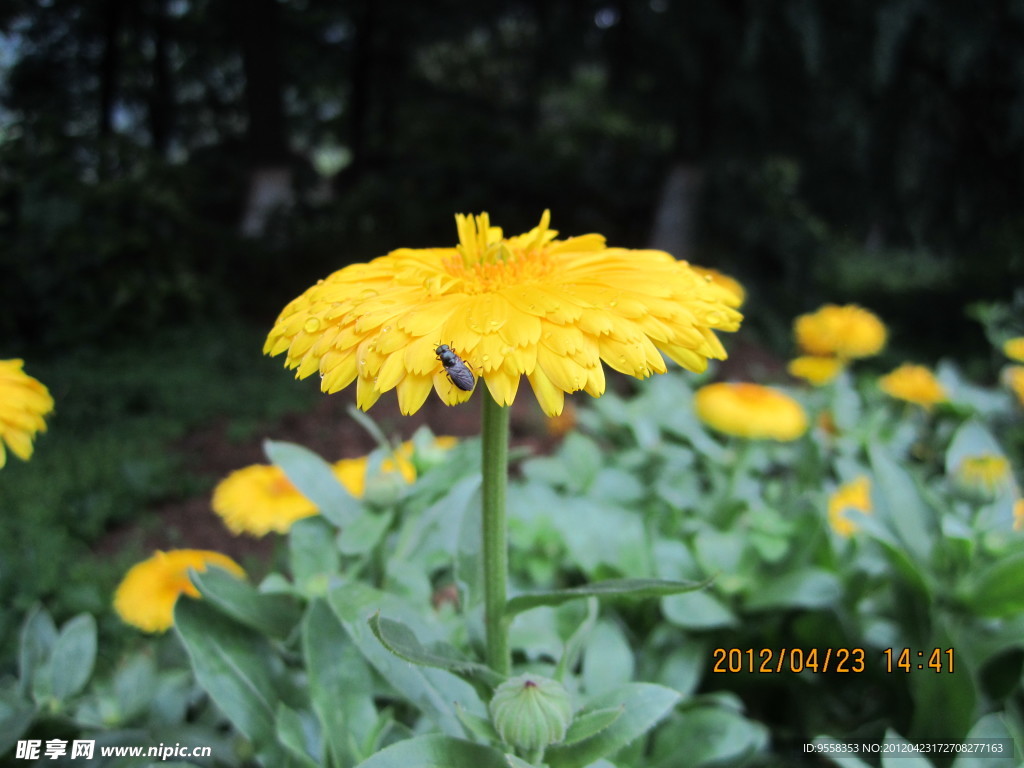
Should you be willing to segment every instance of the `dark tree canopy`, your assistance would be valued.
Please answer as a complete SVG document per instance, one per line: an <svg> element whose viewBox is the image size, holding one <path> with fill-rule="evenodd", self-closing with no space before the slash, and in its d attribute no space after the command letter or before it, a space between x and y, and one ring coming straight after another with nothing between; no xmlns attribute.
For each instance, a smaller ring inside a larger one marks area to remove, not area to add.
<svg viewBox="0 0 1024 768"><path fill-rule="evenodd" d="M19 277L0 286L2 337L60 344L221 308L265 314L316 275L398 246L450 243L453 212L486 210L510 231L530 227L546 207L566 234L597 229L623 245L646 245L664 182L673 169L687 169L694 180L695 257L760 286L774 297L759 312L800 312L826 300L861 300L898 314L909 297L933 293L950 308L975 298L1005 298L1006 286L1020 282L1024 236L1024 2L996 0L976 6L944 0L870 0L853 4L806 0L513 1L483 4L308 0L101 0L18 0L0 11L6 61L0 110L0 268ZM257 199L275 184L285 187L279 215L260 220L258 238L243 238L238 227Z"/></svg>

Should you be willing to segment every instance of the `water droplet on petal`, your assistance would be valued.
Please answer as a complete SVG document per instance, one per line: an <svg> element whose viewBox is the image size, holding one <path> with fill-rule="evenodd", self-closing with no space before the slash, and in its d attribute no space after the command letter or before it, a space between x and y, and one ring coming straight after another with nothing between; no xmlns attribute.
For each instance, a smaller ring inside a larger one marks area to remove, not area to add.
<svg viewBox="0 0 1024 768"><path fill-rule="evenodd" d="M709 325L714 325L719 324L722 320L722 316L717 312L712 311L707 313L705 317L705 322Z"/></svg>
<svg viewBox="0 0 1024 768"><path fill-rule="evenodd" d="M304 326L304 330L308 333L314 333L318 331L321 326L321 320L317 317L310 317L305 321Z"/></svg>
<svg viewBox="0 0 1024 768"><path fill-rule="evenodd" d="M361 367L365 367L366 365L366 359L362 357L359 361L359 366Z"/></svg>
<svg viewBox="0 0 1024 768"><path fill-rule="evenodd" d="M389 325L387 326L386 326L382 329L382 333L389 333L392 329L393 328Z"/></svg>
<svg viewBox="0 0 1024 768"><path fill-rule="evenodd" d="M613 308L617 306L618 302L617 300L613 300L609 302L609 308Z"/></svg>
<svg viewBox="0 0 1024 768"><path fill-rule="evenodd" d="M488 362L490 360L490 356L488 355L483 355L481 359L484 363Z"/></svg>
<svg viewBox="0 0 1024 768"><path fill-rule="evenodd" d="M487 323L489 327L495 328L499 326L499 322L495 320L491 320Z"/></svg>

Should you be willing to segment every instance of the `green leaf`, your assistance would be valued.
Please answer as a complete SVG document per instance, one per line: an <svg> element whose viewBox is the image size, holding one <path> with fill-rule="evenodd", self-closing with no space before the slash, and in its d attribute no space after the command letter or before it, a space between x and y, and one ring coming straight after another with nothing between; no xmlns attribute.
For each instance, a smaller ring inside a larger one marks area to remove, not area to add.
<svg viewBox="0 0 1024 768"><path fill-rule="evenodd" d="M190 571L191 579L208 603L241 624L276 639L286 639L297 625L301 616L301 609L291 596L282 594L261 594L250 585L218 567L211 567L206 572Z"/></svg>
<svg viewBox="0 0 1024 768"><path fill-rule="evenodd" d="M969 581L963 592L961 601L966 608L979 616L998 617L1009 617L1024 610L1024 553L1015 553L990 565Z"/></svg>
<svg viewBox="0 0 1024 768"><path fill-rule="evenodd" d="M747 606L750 610L759 610L779 608L828 608L835 604L842 595L842 587L836 574L817 568L810 567L788 572L778 577L762 581L748 597Z"/></svg>
<svg viewBox="0 0 1024 768"><path fill-rule="evenodd" d="M913 716L909 735L916 741L932 740L937 741L958 741L964 738L977 717L978 701L978 687L973 672L961 658L952 672L936 672L927 668L910 672L910 688L914 703ZM927 648L954 648L953 640L939 627L931 638ZM927 662L923 657L914 663Z"/></svg>
<svg viewBox="0 0 1024 768"><path fill-rule="evenodd" d="M493 744L501 742L501 740L490 719L468 713L460 706L456 706L456 714L459 720L465 727L468 733L476 737L480 742Z"/></svg>
<svg viewBox="0 0 1024 768"><path fill-rule="evenodd" d="M933 768L933 764L923 756L916 755L912 752L901 751L882 754L881 763L882 768ZM898 744L905 747L911 743L889 727L886 732L883 743L888 744ZM936 736L935 741L954 741L959 739L953 737L946 737Z"/></svg>
<svg viewBox="0 0 1024 768"><path fill-rule="evenodd" d="M566 746L574 744L599 733L616 721L624 712L623 707L616 707L591 711L574 719L567 732L562 744Z"/></svg>
<svg viewBox="0 0 1024 768"><path fill-rule="evenodd" d="M356 768L509 768L509 764L502 753L490 747L442 735L429 735L406 740L394 744L377 753L362 763Z"/></svg>
<svg viewBox="0 0 1024 768"><path fill-rule="evenodd" d="M869 764L850 754L845 754L839 751L845 743L831 737L825 736L818 736L812 740L815 745L829 746L834 745L835 752L829 751L815 752L810 754L818 755L823 759L827 760L843 768L870 768Z"/></svg>
<svg viewBox="0 0 1024 768"><path fill-rule="evenodd" d="M361 505L344 487L337 479L330 464L315 453L302 446L286 442L265 440L264 451L270 461L282 469L295 487L305 496L316 505L322 515L335 525L344 528L352 523Z"/></svg>
<svg viewBox="0 0 1024 768"><path fill-rule="evenodd" d="M125 723L147 709L155 694L157 681L156 665L151 655L144 653L138 653L130 658L116 670L113 682L113 687L118 709L118 722Z"/></svg>
<svg viewBox="0 0 1024 768"><path fill-rule="evenodd" d="M202 600L181 599L176 603L174 618L174 626L187 651L198 682L208 693L217 706L243 735L255 744L264 744L274 736L276 719L275 712L277 696L267 663L275 654L265 639L221 614Z"/></svg>
<svg viewBox="0 0 1024 768"><path fill-rule="evenodd" d="M623 708L623 714L606 728L592 736L570 745L556 745L546 751L545 760L551 768L582 768L605 756L609 756L647 732L669 713L681 698L677 692L661 686L647 683L632 683L592 699L580 713L580 717L596 711L614 708Z"/></svg>
<svg viewBox="0 0 1024 768"><path fill-rule="evenodd" d="M487 712L475 690L471 685L445 670L411 665L392 654L374 637L366 619L374 613L383 609L414 626L418 636L426 636L424 624L416 625L417 613L399 599L359 583L350 583L332 590L328 596L328 603L352 640L366 659L391 685L424 713L445 733L451 735L462 735L463 731L455 713L455 703L460 703L471 713L483 715Z"/></svg>
<svg viewBox="0 0 1024 768"><path fill-rule="evenodd" d="M337 540L338 548L341 553L347 555L362 555L371 551L381 540L393 521L393 515L390 511L384 512L373 512L365 511L343 529Z"/></svg>
<svg viewBox="0 0 1024 768"><path fill-rule="evenodd" d="M41 605L36 604L28 614L21 628L18 660L19 672L19 690L24 698L28 698L34 689L34 681L37 671L45 664L51 653L58 636L57 628L50 614Z"/></svg>
<svg viewBox="0 0 1024 768"><path fill-rule="evenodd" d="M26 701L5 695L0 698L0 755L5 755L29 729L35 719L36 711L34 707Z"/></svg>
<svg viewBox="0 0 1024 768"><path fill-rule="evenodd" d="M72 619L64 625L54 645L48 668L52 677L50 688L53 696L61 702L82 691L91 676L95 662L97 646L97 633L95 619L89 614L82 614Z"/></svg>
<svg viewBox="0 0 1024 768"><path fill-rule="evenodd" d="M309 677L310 697L334 763L339 766L350 766L367 755L361 748L372 739L378 718L372 697L373 685L371 671L339 621L324 600L314 600L309 607L302 628L302 645L307 668L317 672Z"/></svg>
<svg viewBox="0 0 1024 768"><path fill-rule="evenodd" d="M297 521L290 530L288 538L290 571L296 584L304 594L315 594L322 595L326 593L326 586L330 578L339 571L340 557L335 540L336 529L321 516L314 516Z"/></svg>
<svg viewBox="0 0 1024 768"><path fill-rule="evenodd" d="M899 538L920 564L926 562L930 554L937 530L937 517L934 511L927 505L917 484L910 474L881 448L873 443L869 448L870 463L873 471L871 495L874 512Z"/></svg>
<svg viewBox="0 0 1024 768"><path fill-rule="evenodd" d="M741 765L755 753L767 745L768 733L765 727L744 717L740 713L722 706L699 706L682 712L671 722L659 730L654 747L655 760L653 764L659 768L667 768L728 765ZM680 755L685 755L685 760L680 760Z"/></svg>
<svg viewBox="0 0 1024 768"><path fill-rule="evenodd" d="M500 684L505 678L485 665L473 661L455 658L455 656L429 650L423 646L409 627L398 621L381 617L379 611L369 619L370 627L377 639L390 651L397 656L414 664L448 670L462 676L476 676L493 686Z"/></svg>
<svg viewBox="0 0 1024 768"><path fill-rule="evenodd" d="M953 763L952 768L1016 768L1019 764L1015 754L1015 746L1012 737L1003 720L1004 715L1000 713L991 713L981 718L971 729L967 736L968 739L1004 740L1008 742L1009 750L1001 755L990 753L961 753Z"/></svg>
<svg viewBox="0 0 1024 768"><path fill-rule="evenodd" d="M593 696L616 689L632 680L635 665L633 652L621 630L614 624L608 621L599 621L585 642L583 659L582 676L584 687L588 695Z"/></svg>
<svg viewBox="0 0 1024 768"><path fill-rule="evenodd" d="M734 626L737 622L735 615L720 601L713 595L707 592L693 592L686 594L670 596L662 599L662 611L670 624L689 629L705 629L719 627Z"/></svg>
<svg viewBox="0 0 1024 768"><path fill-rule="evenodd" d="M685 582L654 579L613 579L568 589L536 592L519 595L509 600L506 606L506 616L511 616L538 606L556 606L568 601L586 597L639 599L672 595L698 590L710 584L710 579L700 582Z"/></svg>
<svg viewBox="0 0 1024 768"><path fill-rule="evenodd" d="M301 714L283 703L279 702L277 707L276 718L277 726L276 730L278 740L284 747L291 759L291 764L303 768L319 768L319 763L309 751L308 736Z"/></svg>
<svg viewBox="0 0 1024 768"><path fill-rule="evenodd" d="M566 642L558 662L554 676L558 681L564 681L566 674L575 668L583 649L584 644L590 632L596 624L599 611L599 603L595 597L587 598L586 616Z"/></svg>

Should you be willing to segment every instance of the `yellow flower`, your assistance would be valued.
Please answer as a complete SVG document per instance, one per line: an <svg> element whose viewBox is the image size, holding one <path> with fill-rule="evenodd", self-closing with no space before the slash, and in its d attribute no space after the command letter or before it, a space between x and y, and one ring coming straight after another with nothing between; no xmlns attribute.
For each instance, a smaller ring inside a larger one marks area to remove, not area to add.
<svg viewBox="0 0 1024 768"><path fill-rule="evenodd" d="M874 313L855 305L839 305L827 304L815 312L799 316L794 322L794 330L798 344L805 353L817 356L833 356L845 359L863 358L877 354L885 344L887 335L885 326Z"/></svg>
<svg viewBox="0 0 1024 768"><path fill-rule="evenodd" d="M800 404L780 391L752 383L723 382L707 385L699 389L694 396L694 405L697 416L707 425L726 434L753 439L795 440L804 434L808 426L807 416Z"/></svg>
<svg viewBox="0 0 1024 768"><path fill-rule="evenodd" d="M929 369L921 365L904 364L879 379L879 386L887 394L895 398L921 405L927 409L937 403L946 401L948 397L944 389Z"/></svg>
<svg viewBox="0 0 1024 768"><path fill-rule="evenodd" d="M1004 354L1008 357L1019 362L1024 362L1024 337L1016 337L1008 340L1004 343L1003 348Z"/></svg>
<svg viewBox="0 0 1024 768"><path fill-rule="evenodd" d="M36 432L45 432L47 427L43 417L53 410L54 402L47 389L43 384L23 372L23 359L0 360L0 469L6 464L5 444L16 456L27 461L33 453L33 440Z"/></svg>
<svg viewBox="0 0 1024 768"><path fill-rule="evenodd" d="M339 460L333 464L335 475L353 497L362 498L366 490L366 478L369 460L368 455L359 458ZM411 460L414 452L413 442L408 441L401 444L395 451L393 457L387 457L383 459L380 465L381 474L385 476L399 475L404 483L411 484L416 480L416 470ZM443 438L438 438L435 442L435 446L441 447L437 441Z"/></svg>
<svg viewBox="0 0 1024 768"><path fill-rule="evenodd" d="M737 280L714 269L702 267L697 265L690 265L693 270L699 275L703 277L708 283L723 289L732 295L738 303L734 306L740 306L745 302L746 292L744 288Z"/></svg>
<svg viewBox="0 0 1024 768"><path fill-rule="evenodd" d="M847 537L859 529L856 523L849 519L846 514L847 510L852 509L868 514L872 514L872 508L870 496L870 482L867 476L859 476L854 480L839 487L831 496L828 503L828 514L829 522L834 531L842 536Z"/></svg>
<svg viewBox="0 0 1024 768"><path fill-rule="evenodd" d="M546 211L536 229L504 240L501 229L490 226L488 214L456 217L460 243L455 248L399 249L365 264L351 265L320 281L285 307L265 341L265 354L287 354L285 363L300 379L319 372L322 390L333 394L355 381L357 405L366 411L386 392L395 389L402 414L415 413L433 390L450 406L471 396L451 383L435 351L440 344L449 345L501 406L512 405L524 374L546 415L561 413L565 393L583 390L596 397L606 389L602 361L617 371L641 378L667 370L662 353L689 370L704 371L708 359L727 356L713 330L736 331L741 319L734 295L704 280L686 264L661 251L607 248L603 236L593 234L558 240Z"/></svg>
<svg viewBox="0 0 1024 768"><path fill-rule="evenodd" d="M256 536L263 536L270 532L286 533L297 520L317 514L318 510L314 503L299 492L278 466L258 464L234 471L221 481L214 490L211 507L223 520L228 529L235 534L247 533Z"/></svg>
<svg viewBox="0 0 1024 768"><path fill-rule="evenodd" d="M1017 499L1014 504L1013 509L1013 515L1014 519L1013 528L1015 530L1020 530L1024 529L1024 499Z"/></svg>
<svg viewBox="0 0 1024 768"><path fill-rule="evenodd" d="M790 361L787 367L788 372L795 377L801 378L816 386L821 386L833 380L845 367L844 361L835 357L811 356L801 356Z"/></svg>
<svg viewBox="0 0 1024 768"><path fill-rule="evenodd" d="M202 572L212 565L226 570L241 579L246 573L234 560L220 553L205 550L183 549L184 550L156 551L152 557L133 566L127 573L117 588L114 597L114 608L123 621L147 632L162 632L173 625L173 610L179 595L184 594L197 599L200 595L188 576L189 568Z"/></svg>
<svg viewBox="0 0 1024 768"><path fill-rule="evenodd" d="M968 497L980 502L990 502L996 498L1004 487L1008 486L1011 478L1009 461L1003 456L994 454L983 454L964 457L955 469L955 482L958 489Z"/></svg>
<svg viewBox="0 0 1024 768"><path fill-rule="evenodd" d="M1016 396L1020 404L1024 406L1024 366L1011 365L1003 369L1002 376L1003 382Z"/></svg>

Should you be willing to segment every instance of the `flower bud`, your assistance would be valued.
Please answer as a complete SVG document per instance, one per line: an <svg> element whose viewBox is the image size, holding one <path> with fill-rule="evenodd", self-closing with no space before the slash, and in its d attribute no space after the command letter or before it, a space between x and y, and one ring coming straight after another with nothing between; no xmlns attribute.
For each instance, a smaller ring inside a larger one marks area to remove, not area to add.
<svg viewBox="0 0 1024 768"><path fill-rule="evenodd" d="M954 483L956 489L962 497L975 503L989 503L995 500L1005 488L1009 486L1011 479L1009 464L1005 457L994 454L983 454L964 457L955 470Z"/></svg>
<svg viewBox="0 0 1024 768"><path fill-rule="evenodd" d="M525 674L510 679L498 686L489 705L492 721L501 739L506 743L526 752L537 750L562 741L573 718L573 712L569 693L562 684L555 680L532 674Z"/></svg>

